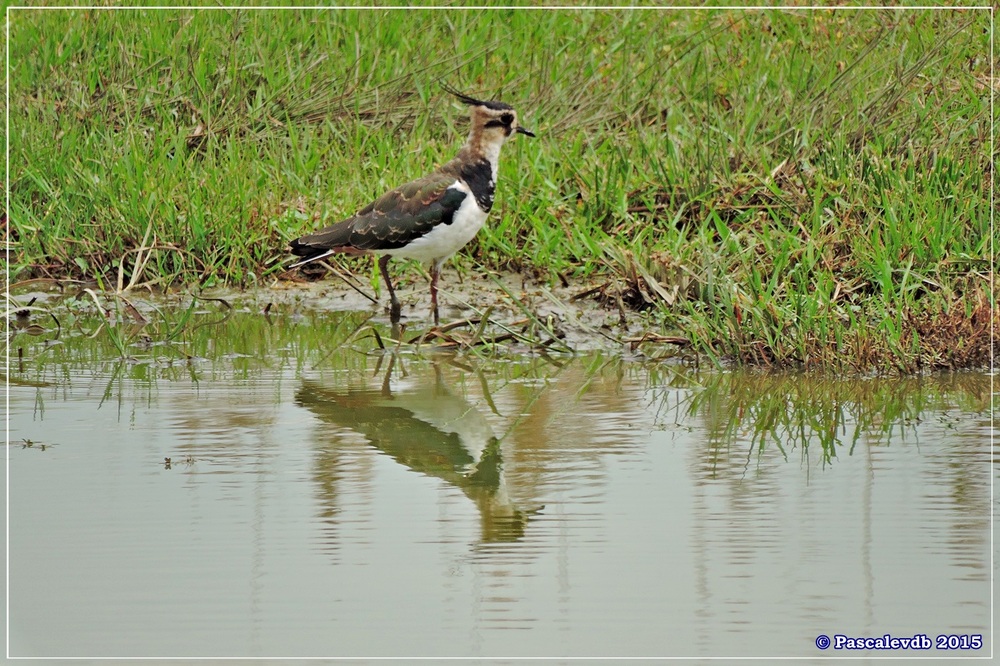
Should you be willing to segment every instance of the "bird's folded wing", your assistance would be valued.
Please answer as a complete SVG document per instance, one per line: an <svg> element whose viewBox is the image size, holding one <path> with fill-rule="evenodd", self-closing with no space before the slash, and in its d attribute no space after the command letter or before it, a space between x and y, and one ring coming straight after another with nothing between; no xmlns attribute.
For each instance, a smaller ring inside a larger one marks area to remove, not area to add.
<svg viewBox="0 0 1000 666"><path fill-rule="evenodd" d="M457 181L454 176L439 172L424 178L410 182L387 193L360 211L355 216L291 242L291 251L299 256L319 255L331 249L338 252L394 249L404 246L425 234L439 224L450 224L455 213L468 195L463 191L449 187Z"/></svg>
<svg viewBox="0 0 1000 666"><path fill-rule="evenodd" d="M404 246L427 233L439 224L450 224L455 213L468 195L463 191L449 187L455 183L455 177L438 173L409 183L387 193L361 211L351 220L349 242L351 246L361 249L393 249Z"/></svg>

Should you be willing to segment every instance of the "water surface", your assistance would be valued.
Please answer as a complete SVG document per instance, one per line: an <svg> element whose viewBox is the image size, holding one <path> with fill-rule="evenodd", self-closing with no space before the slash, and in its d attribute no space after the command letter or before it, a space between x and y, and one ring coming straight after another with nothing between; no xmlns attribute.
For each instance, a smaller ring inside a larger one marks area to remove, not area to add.
<svg viewBox="0 0 1000 666"><path fill-rule="evenodd" d="M364 317L348 313L262 316L236 311L224 321L207 305L175 339L129 332L126 358L82 315L59 336L14 336L9 378L10 648L11 656L798 656L985 656L990 654L991 509L990 377L975 373L908 379L856 379L732 372L629 361L602 351L574 356L437 354L428 349L382 352L370 337L352 334ZM864 652L816 648L819 636L983 635L979 650Z"/></svg>

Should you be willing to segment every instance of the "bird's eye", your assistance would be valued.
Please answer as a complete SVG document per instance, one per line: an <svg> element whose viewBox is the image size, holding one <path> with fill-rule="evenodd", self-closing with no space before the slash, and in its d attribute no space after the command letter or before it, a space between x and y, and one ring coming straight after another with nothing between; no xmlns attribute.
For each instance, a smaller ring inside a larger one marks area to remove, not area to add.
<svg viewBox="0 0 1000 666"><path fill-rule="evenodd" d="M500 117L501 122L506 125L512 124L514 119L513 114L509 113L503 113Z"/></svg>

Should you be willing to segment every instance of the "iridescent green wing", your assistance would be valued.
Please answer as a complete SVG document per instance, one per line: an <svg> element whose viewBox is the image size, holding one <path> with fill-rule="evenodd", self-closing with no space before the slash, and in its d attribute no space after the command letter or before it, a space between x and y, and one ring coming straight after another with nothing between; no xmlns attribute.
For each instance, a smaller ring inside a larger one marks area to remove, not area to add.
<svg viewBox="0 0 1000 666"><path fill-rule="evenodd" d="M293 240L290 245L291 252L301 257L323 256L330 250L337 252L396 249L425 234L439 224L448 224L468 194L448 187L456 181L456 177L439 171L426 177L406 184L387 193L352 217L326 228Z"/></svg>
<svg viewBox="0 0 1000 666"><path fill-rule="evenodd" d="M371 250L399 248L426 234L437 225L451 223L453 216L468 195L458 189L448 188L457 181L453 175L438 172L429 176L406 184L387 193L358 213L350 222L349 244L355 248Z"/></svg>

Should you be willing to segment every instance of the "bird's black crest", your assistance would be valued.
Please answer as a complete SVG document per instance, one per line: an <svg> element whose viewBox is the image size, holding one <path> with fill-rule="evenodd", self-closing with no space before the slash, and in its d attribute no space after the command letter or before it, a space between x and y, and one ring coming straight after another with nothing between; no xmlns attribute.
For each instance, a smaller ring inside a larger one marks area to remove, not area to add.
<svg viewBox="0 0 1000 666"><path fill-rule="evenodd" d="M493 110L511 110L512 108L509 104L498 101L488 101L480 100L464 94L453 88L447 84L441 83L442 88L447 92L454 96L464 104L472 106L484 106Z"/></svg>

